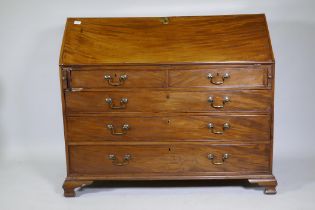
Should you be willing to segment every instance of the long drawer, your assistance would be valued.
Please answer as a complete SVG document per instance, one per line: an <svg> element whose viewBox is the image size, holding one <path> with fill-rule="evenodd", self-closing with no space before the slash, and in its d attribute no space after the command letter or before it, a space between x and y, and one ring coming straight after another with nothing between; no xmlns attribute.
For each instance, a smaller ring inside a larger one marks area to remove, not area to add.
<svg viewBox="0 0 315 210"><path fill-rule="evenodd" d="M271 66L267 65L184 65L176 65L171 67L137 66L131 66L127 67L119 66L115 66L108 68L96 66L76 67L71 72L71 86L74 88L154 88L170 86L171 87L204 87L217 89L224 88L266 88L270 85L268 82L268 74Z"/></svg>
<svg viewBox="0 0 315 210"><path fill-rule="evenodd" d="M234 111L255 111L266 112L270 111L272 102L272 92L267 90L254 90L212 91L207 91L203 92L199 91L195 92L179 91L164 91L142 90L135 91L133 90L120 90L115 91L91 91L65 92L66 104L67 113L76 112L159 112L211 112Z"/></svg>
<svg viewBox="0 0 315 210"><path fill-rule="evenodd" d="M209 174L219 172L244 172L248 173L257 172L269 172L269 166L270 148L269 144L227 145L201 144L170 144L161 145L138 145L134 146L126 145L100 145L90 146L82 145L70 146L69 153L70 175L89 175L116 174L131 175L135 176L143 174L154 174L159 173L168 174L176 173L188 175L190 173L207 173Z"/></svg>
<svg viewBox="0 0 315 210"><path fill-rule="evenodd" d="M68 140L72 142L89 141L136 141L140 140L144 141L191 140L236 140L247 141L268 140L270 137L270 115L205 115L190 115L178 116L123 117L93 116L83 116L67 117L67 129Z"/></svg>

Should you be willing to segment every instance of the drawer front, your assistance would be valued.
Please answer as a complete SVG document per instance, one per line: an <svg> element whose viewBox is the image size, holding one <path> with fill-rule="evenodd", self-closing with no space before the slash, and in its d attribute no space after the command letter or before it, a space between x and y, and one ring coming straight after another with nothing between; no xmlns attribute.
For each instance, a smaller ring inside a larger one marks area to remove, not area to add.
<svg viewBox="0 0 315 210"><path fill-rule="evenodd" d="M131 146L123 145L98 145L92 146L82 145L70 146L69 150L70 170L70 174L91 175L114 174L132 174L135 176L143 174L158 173L168 174L175 173L185 173L185 175L192 173L234 172L267 172L269 169L269 158L270 150L268 144L236 145L190 144L167 144L163 145L135 145Z"/></svg>
<svg viewBox="0 0 315 210"><path fill-rule="evenodd" d="M73 88L136 88L143 87L147 88L160 87L166 87L166 72L158 70L89 70L87 71L71 71L71 84Z"/></svg>
<svg viewBox="0 0 315 210"><path fill-rule="evenodd" d="M169 70L169 87L197 87L220 88L233 88L237 87L242 88L266 88L268 85L268 68L265 66L256 66L238 67L216 66L208 66L202 69L184 70Z"/></svg>
<svg viewBox="0 0 315 210"><path fill-rule="evenodd" d="M266 115L226 115L222 116L218 115L210 115L208 116L181 116L159 117L103 117L99 116L95 117L67 117L67 133L69 141L75 142L86 141L136 141L140 140L145 141L190 140L224 140L243 141L248 140L252 141L263 140L265 141L270 139L270 117Z"/></svg>
<svg viewBox="0 0 315 210"><path fill-rule="evenodd" d="M162 91L119 91L113 92L101 91L95 92L89 91L69 92L65 92L67 112L128 112L211 112L234 111L259 111L263 112L270 111L272 99L272 92L267 90L256 90L244 91L220 91L198 92L184 92Z"/></svg>

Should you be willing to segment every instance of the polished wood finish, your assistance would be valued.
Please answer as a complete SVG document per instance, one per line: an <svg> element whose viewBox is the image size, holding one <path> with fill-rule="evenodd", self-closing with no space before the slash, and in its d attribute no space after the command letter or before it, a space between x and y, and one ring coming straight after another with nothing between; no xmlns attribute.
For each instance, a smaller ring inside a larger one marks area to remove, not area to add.
<svg viewBox="0 0 315 210"><path fill-rule="evenodd" d="M264 90L223 91L208 91L202 92L180 91L166 91L144 90L138 89L140 90L104 91L82 91L66 92L65 95L67 112L71 113L82 112L211 112L234 111L244 112L245 111L268 112L271 108L272 94L270 91ZM105 102L106 98L111 98L116 106L119 106L122 98L127 98L128 102L125 109L113 109ZM224 108L213 108L208 100L211 95L214 99L214 105L218 106L222 105L223 98L227 95L230 99L230 102L225 103Z"/></svg>
<svg viewBox="0 0 315 210"><path fill-rule="evenodd" d="M267 115L216 115L212 114L207 116L203 115L191 115L151 117L97 117L93 116L79 117L67 117L68 133L67 131L68 138L71 142L98 141L122 141L126 142L131 141L166 141L201 140L209 141L218 140L241 141L269 141L270 135L270 117ZM121 132L123 124L128 124L130 128L127 130L125 135L113 135L107 126L112 124L117 132ZM224 130L223 126L225 123L229 123L229 128ZM212 130L208 126L211 122L214 128ZM217 134L213 132L223 132L223 134Z"/></svg>
<svg viewBox="0 0 315 210"><path fill-rule="evenodd" d="M127 67L123 66L115 66L111 68L97 67L75 67L71 73L71 86L74 88L86 88L84 89L95 88L142 88L177 87L183 88L188 87L206 87L211 89L234 88L246 89L249 88L263 89L269 86L268 75L270 71L270 65L241 65L196 65L192 66L188 65L177 65L179 66L153 68L153 66L141 66L135 67L131 66ZM119 77L122 75L126 75L129 77L120 85L114 86L109 84L104 78L105 75L109 75L113 77L113 81L119 81ZM214 78L214 80L219 80L225 73L229 74L229 78L225 80L223 84L219 85L215 85L209 80L208 76L209 72L218 78Z"/></svg>
<svg viewBox="0 0 315 210"><path fill-rule="evenodd" d="M157 71L141 70L137 71L123 70L118 69L116 70L109 70L101 71L103 70L89 71L71 71L71 84L73 88L114 88L112 87L121 88L152 88L165 87L166 79L166 73L163 71ZM113 83L110 83L103 78L108 75L112 77ZM124 81L120 81L120 77L124 75L128 78Z"/></svg>
<svg viewBox="0 0 315 210"><path fill-rule="evenodd" d="M240 15L218 16L153 18L68 18L60 56L60 78L66 150L67 176L63 186L65 197L75 197L75 189L90 184L95 180L142 180L247 179L249 182L265 188L265 194L275 194L277 182L272 173L273 152L274 60L265 15Z"/></svg>
<svg viewBox="0 0 315 210"><path fill-rule="evenodd" d="M151 173L170 174L174 173L179 174L183 173L187 175L191 174L195 175L202 174L212 174L216 172L268 173L269 169L269 146L264 144L242 145L219 145L202 143L198 144L188 144L174 145L170 143L165 145L136 145L131 146L121 145L102 145L86 146L79 145L70 147L70 175L74 175L78 174L85 175L115 174L124 173L125 175L134 176L141 175L142 173L149 174ZM217 155L216 161L220 163L222 154L228 153L231 156L221 165L214 165L207 157L209 153ZM116 165L107 156L111 154L116 155L119 162L123 162L123 155L130 154L131 158L126 165Z"/></svg>
<svg viewBox="0 0 315 210"><path fill-rule="evenodd" d="M277 193L276 189L277 183L277 179L276 181L275 177L269 177L271 178L259 179L249 179L249 183L256 184L259 186L265 187L265 194L275 194Z"/></svg>
<svg viewBox="0 0 315 210"><path fill-rule="evenodd" d="M200 87L219 88L217 89L226 88L258 88L266 88L268 85L268 68L269 66L231 66L214 66L202 66L199 68L194 68L190 70L171 70L169 73L169 87ZM227 74L230 76L224 80L223 84L213 84L216 82L222 82L222 75ZM212 82L208 77L209 73L213 75L214 78Z"/></svg>
<svg viewBox="0 0 315 210"><path fill-rule="evenodd" d="M78 188L89 185L93 183L93 181L83 180L76 180L66 179L63 185L64 192L64 196L67 197L75 197L75 189Z"/></svg>
<svg viewBox="0 0 315 210"><path fill-rule="evenodd" d="M268 36L268 31L264 15L230 15L226 16L177 17L168 17L170 24L165 24L161 23L161 18L157 17L147 18L68 18L60 64L67 65L87 64L136 63L154 63L158 64L163 63L226 62L273 62L273 57L271 47ZM81 24L75 24L75 21L81 21Z"/></svg>

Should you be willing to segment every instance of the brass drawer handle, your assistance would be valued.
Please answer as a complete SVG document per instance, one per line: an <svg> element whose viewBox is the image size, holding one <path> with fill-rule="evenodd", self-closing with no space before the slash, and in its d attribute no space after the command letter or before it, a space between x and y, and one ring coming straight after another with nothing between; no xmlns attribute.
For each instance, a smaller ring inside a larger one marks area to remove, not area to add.
<svg viewBox="0 0 315 210"><path fill-rule="evenodd" d="M217 77L220 77L219 73L216 73L214 77L212 73L209 73L208 76L208 78L212 84L218 85L222 85L224 83L225 79L231 78L229 77L231 76L227 73L224 73L221 77L221 81L215 81Z"/></svg>
<svg viewBox="0 0 315 210"><path fill-rule="evenodd" d="M130 128L131 127L127 124L125 124L123 125L121 130L123 131L121 132L116 132L116 131L115 127L111 124L108 124L107 127L111 132L112 135L123 135L127 134L127 132Z"/></svg>
<svg viewBox="0 0 315 210"><path fill-rule="evenodd" d="M214 97L210 96L208 99L208 101L211 105L213 108L224 108L225 104L228 102L230 102L230 98L228 96L224 96L222 100L222 105L215 105L215 102Z"/></svg>
<svg viewBox="0 0 315 210"><path fill-rule="evenodd" d="M109 106L111 109L125 109L126 107L127 102L128 104L128 99L126 98L121 98L120 102L120 106L115 106L113 103L113 102L112 98L106 98L105 101Z"/></svg>
<svg viewBox="0 0 315 210"><path fill-rule="evenodd" d="M126 80L127 80L128 77L125 73L123 76L122 74L119 78L119 81L118 82L114 82L112 76L108 75L106 75L105 74L104 79L107 80L108 84L112 86L119 86L123 85Z"/></svg>
<svg viewBox="0 0 315 210"><path fill-rule="evenodd" d="M109 154L108 157L109 160L112 160L112 164L116 166L124 166L129 164L129 160L131 160L131 155L129 154L125 154L123 157L122 161L119 161L115 154Z"/></svg>
<svg viewBox="0 0 315 210"><path fill-rule="evenodd" d="M213 154L209 153L211 154L208 154L208 159L211 160L212 164L215 165L223 165L226 159L227 160L231 155L226 153L222 155L222 161L220 162L216 162L215 160L217 157Z"/></svg>
<svg viewBox="0 0 315 210"><path fill-rule="evenodd" d="M211 131L213 134L222 134L220 135L224 134L225 130L229 129L230 128L230 124L228 123L224 123L222 127L222 131L216 131L215 129L215 125L213 123L209 123L208 126L208 127Z"/></svg>

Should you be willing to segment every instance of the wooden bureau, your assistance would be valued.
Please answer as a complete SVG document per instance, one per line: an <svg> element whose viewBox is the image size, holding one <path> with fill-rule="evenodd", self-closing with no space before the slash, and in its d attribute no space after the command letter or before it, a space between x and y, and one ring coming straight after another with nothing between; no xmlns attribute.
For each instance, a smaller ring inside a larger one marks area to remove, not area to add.
<svg viewBox="0 0 315 210"><path fill-rule="evenodd" d="M252 15L203 16L195 17L103 18L67 18L60 58L60 74L67 166L67 176L63 186L65 196L75 196L75 188L89 184L96 180L149 180L244 179L264 187L266 194L275 194L277 182L272 173L273 140L274 60L265 15Z"/></svg>

